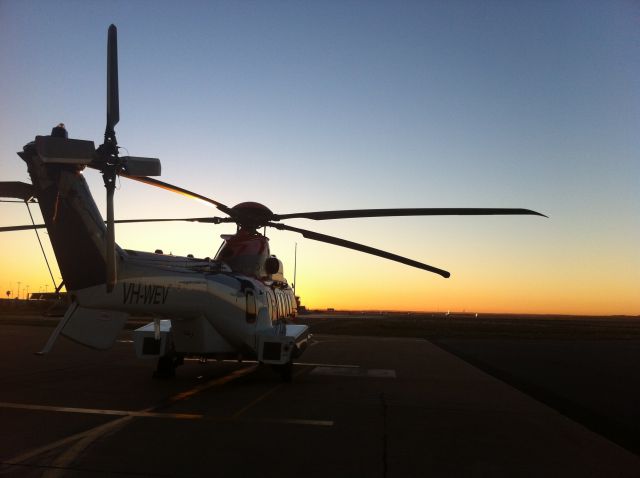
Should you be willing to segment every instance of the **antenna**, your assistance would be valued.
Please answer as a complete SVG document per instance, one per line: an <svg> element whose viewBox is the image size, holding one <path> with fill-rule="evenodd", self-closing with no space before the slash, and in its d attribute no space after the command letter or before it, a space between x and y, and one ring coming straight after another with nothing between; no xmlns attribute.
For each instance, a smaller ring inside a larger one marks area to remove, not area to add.
<svg viewBox="0 0 640 478"><path fill-rule="evenodd" d="M297 282L296 278L297 270L297 242L295 243L294 252L294 273L293 288L294 298L295 296L296 284Z"/></svg>

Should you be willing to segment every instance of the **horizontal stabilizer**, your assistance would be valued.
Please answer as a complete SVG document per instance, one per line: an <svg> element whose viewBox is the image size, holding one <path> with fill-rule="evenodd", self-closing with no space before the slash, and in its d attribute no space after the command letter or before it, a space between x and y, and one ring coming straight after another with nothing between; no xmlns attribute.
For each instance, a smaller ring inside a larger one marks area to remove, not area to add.
<svg viewBox="0 0 640 478"><path fill-rule="evenodd" d="M161 176L161 164L158 158L135 157L125 156L120 158L122 161L126 174L130 176Z"/></svg>
<svg viewBox="0 0 640 478"><path fill-rule="evenodd" d="M44 163L63 164L88 165L95 157L95 146L92 141L46 136L36 136L35 144L38 154Z"/></svg>
<svg viewBox="0 0 640 478"><path fill-rule="evenodd" d="M49 338L44 348L40 351L35 353L38 355L46 355L52 350L55 343L61 332L64 328L79 306L76 302L72 302L67 309L64 316L58 324Z"/></svg>
<svg viewBox="0 0 640 478"><path fill-rule="evenodd" d="M124 326L129 315L124 312L118 312L109 310L93 309L78 307L65 325L61 332L65 336L83 345L93 348L103 350L111 348L115 342L118 335Z"/></svg>

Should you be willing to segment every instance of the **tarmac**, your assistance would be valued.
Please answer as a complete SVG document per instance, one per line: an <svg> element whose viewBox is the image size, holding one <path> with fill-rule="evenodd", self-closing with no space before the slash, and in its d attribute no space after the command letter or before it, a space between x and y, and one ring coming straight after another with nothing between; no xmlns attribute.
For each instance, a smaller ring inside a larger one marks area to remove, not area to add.
<svg viewBox="0 0 640 478"><path fill-rule="evenodd" d="M61 338L48 356L33 355L46 343L51 327L0 325L0 477L199 477L203 476L256 477L370 477L545 476L640 477L640 457L427 340L319 335L294 367L294 383L282 383L270 368L252 363L187 361L172 380L152 380L155 362L136 359L129 331L123 334L113 350L96 352Z"/></svg>

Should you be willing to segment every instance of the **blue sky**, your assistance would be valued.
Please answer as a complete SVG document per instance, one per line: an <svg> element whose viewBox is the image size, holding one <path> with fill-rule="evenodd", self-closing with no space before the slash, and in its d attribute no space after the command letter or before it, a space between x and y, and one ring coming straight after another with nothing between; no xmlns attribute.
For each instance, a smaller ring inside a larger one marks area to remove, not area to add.
<svg viewBox="0 0 640 478"><path fill-rule="evenodd" d="M549 221L536 218L396 218L316 223L300 220L292 224L389 250L452 271L449 280L275 231L271 234L273 250L290 265L294 241L299 244L302 295L318 306L334 306L345 290L353 290L354 307L384 307L383 295L413 305L416 296L424 296L424 308L512 308L517 310L640 313L640 200L639 122L640 116L640 6L634 1L430 2L50 2L0 1L0 87L3 109L0 120L1 180L27 180L24 166L14 151L61 120L68 125L71 137L101 141L104 130L106 29L113 22L119 29L121 123L116 128L118 140L133 155L161 157L163 179L230 204L254 199L278 212L373 207L528 207L550 215ZM204 225L119 227L117 240L127 247L209 255L217 248L219 230ZM123 181L116 203L118 217L215 215L214 210ZM23 249L25 255L35 254L33 233L14 233L0 237L5 250ZM26 223L24 207L0 205L3 225ZM87 173L99 205L104 204L100 177Z"/></svg>

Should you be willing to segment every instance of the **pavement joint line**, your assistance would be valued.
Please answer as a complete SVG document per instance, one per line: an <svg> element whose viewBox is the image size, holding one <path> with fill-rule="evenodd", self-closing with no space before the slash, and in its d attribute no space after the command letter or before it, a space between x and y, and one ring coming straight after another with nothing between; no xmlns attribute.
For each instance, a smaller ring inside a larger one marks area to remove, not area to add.
<svg viewBox="0 0 640 478"><path fill-rule="evenodd" d="M136 417L129 414L112 421L58 440L19 455L4 461L10 463L20 463L47 452L69 444L74 443L71 448L64 452L54 461L53 465L60 468L66 468L86 447L106 433L114 432L123 427ZM233 372L224 376L199 385L187 391L176 394L165 401L155 406L149 407L138 412L147 413L170 406L178 401L187 399L202 391L215 386L223 385L256 370L257 364ZM48 478L53 478L58 470L51 469ZM10 469L0 470L0 474L6 474Z"/></svg>

